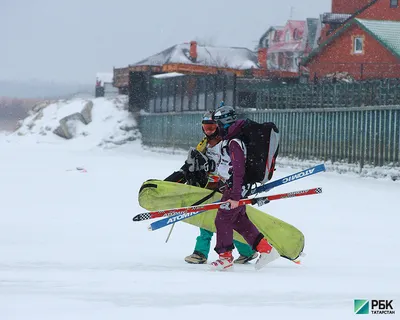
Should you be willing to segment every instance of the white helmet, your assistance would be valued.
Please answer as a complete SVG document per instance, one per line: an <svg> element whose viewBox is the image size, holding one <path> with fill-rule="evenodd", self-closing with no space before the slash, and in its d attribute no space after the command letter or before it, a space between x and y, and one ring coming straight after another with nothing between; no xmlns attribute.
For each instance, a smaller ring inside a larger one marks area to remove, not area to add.
<svg viewBox="0 0 400 320"><path fill-rule="evenodd" d="M230 106L222 106L215 110L213 117L216 122L224 127L231 124L235 122L237 118L236 112L234 108Z"/></svg>

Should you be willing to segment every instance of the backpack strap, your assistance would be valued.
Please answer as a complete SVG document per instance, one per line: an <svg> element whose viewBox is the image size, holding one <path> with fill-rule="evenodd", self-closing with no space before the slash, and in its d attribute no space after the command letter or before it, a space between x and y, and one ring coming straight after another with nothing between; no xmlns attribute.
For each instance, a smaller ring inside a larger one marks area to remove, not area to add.
<svg viewBox="0 0 400 320"><path fill-rule="evenodd" d="M245 145L243 141L242 140L238 138L234 138L234 139L229 140L228 145L229 146L232 141L236 141L242 150L243 150L245 158L246 159L247 154L247 150Z"/></svg>
<svg viewBox="0 0 400 320"><path fill-rule="evenodd" d="M232 138L234 139L231 139L226 142L224 141L221 147L221 154L222 156L225 152L228 156L229 154L229 148L230 144L232 141L236 141L239 145L243 151L246 159L247 151L246 147L243 141L237 138Z"/></svg>

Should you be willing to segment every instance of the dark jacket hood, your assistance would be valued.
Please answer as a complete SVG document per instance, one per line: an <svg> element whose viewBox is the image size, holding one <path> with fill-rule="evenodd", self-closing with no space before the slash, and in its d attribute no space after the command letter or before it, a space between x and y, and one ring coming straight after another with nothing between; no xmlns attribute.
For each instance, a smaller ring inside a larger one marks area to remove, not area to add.
<svg viewBox="0 0 400 320"><path fill-rule="evenodd" d="M232 139L236 137L240 134L242 128L245 123L245 120L241 119L236 121L228 128L227 133L226 130L223 130L223 132L222 136L224 140L228 140Z"/></svg>

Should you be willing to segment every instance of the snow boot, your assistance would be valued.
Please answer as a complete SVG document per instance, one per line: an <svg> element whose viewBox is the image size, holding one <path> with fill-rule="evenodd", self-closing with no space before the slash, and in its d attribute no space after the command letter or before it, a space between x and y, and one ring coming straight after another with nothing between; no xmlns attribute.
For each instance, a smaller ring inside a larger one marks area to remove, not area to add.
<svg viewBox="0 0 400 320"><path fill-rule="evenodd" d="M260 254L260 256L255 265L255 270L259 270L269 263L281 257L280 256L280 255L276 249L269 244L267 240L263 238L257 246L257 250Z"/></svg>
<svg viewBox="0 0 400 320"><path fill-rule="evenodd" d="M210 264L210 269L213 270L221 271L229 269L233 267L233 258L232 253L233 252L230 251L226 252L219 254L219 259L218 259Z"/></svg>
<svg viewBox="0 0 400 320"><path fill-rule="evenodd" d="M234 260L235 265L236 264L246 264L246 263L251 261L257 258L259 254L257 253L259 252L255 252L253 255L249 256L240 255L238 259Z"/></svg>
<svg viewBox="0 0 400 320"><path fill-rule="evenodd" d="M184 258L186 259L184 259L187 263L194 264L205 264L207 261L207 259L204 254L203 254L199 252L195 251L194 253Z"/></svg>

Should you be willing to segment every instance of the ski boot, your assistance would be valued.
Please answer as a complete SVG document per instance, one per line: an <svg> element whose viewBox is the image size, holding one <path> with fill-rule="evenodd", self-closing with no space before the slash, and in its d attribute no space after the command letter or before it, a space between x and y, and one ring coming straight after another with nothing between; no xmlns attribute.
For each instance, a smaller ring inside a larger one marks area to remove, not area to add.
<svg viewBox="0 0 400 320"><path fill-rule="evenodd" d="M280 258L280 255L276 249L269 244L267 240L263 238L257 246L257 250L260 254L260 256L255 265L255 270L259 270L264 267L264 266L277 259Z"/></svg>
<svg viewBox="0 0 400 320"><path fill-rule="evenodd" d="M211 263L210 268L211 270L215 270L220 271L226 270L233 267L233 258L232 253L233 252L230 251L226 252L219 254L219 259Z"/></svg>
<svg viewBox="0 0 400 320"><path fill-rule="evenodd" d="M259 252L255 252L253 255L249 256L240 255L238 259L234 260L235 265L236 264L246 264L246 263L251 261L257 258L259 254L257 253Z"/></svg>
<svg viewBox="0 0 400 320"><path fill-rule="evenodd" d="M207 261L207 259L204 254L203 254L199 252L195 251L194 253L184 258L186 259L184 259L187 263L194 264L205 264Z"/></svg>

